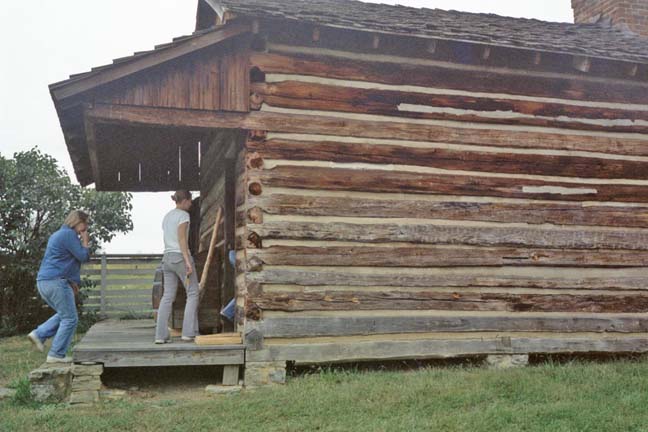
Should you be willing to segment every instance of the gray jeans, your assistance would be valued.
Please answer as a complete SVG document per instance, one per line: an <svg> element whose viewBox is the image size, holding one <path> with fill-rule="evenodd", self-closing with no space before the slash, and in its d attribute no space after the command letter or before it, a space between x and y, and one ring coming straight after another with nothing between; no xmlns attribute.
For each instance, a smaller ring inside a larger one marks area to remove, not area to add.
<svg viewBox="0 0 648 432"><path fill-rule="evenodd" d="M182 328L182 336L193 337L198 334L198 319L199 285L194 263L192 257L192 267L193 271L189 277L189 283L186 285L186 271L184 261L182 254L170 252L163 255L162 266L164 277L164 292L159 306L156 327L155 340L168 340L170 337L168 329L168 322L171 314L172 306L176 296L179 277L185 288L187 297Z"/></svg>

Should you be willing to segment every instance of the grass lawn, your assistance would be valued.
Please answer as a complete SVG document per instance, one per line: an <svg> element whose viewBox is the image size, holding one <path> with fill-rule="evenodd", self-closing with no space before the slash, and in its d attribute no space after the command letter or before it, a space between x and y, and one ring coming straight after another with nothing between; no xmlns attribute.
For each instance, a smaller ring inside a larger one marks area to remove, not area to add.
<svg viewBox="0 0 648 432"><path fill-rule="evenodd" d="M598 363L589 362L547 363L516 370L494 371L476 367L432 367L414 371L374 372L327 371L322 373L291 378L286 386L258 389L231 396L215 396L208 399L175 398L150 400L133 398L90 408L58 406L22 407L10 401L0 402L0 431L256 431L509 431L648 431L648 359ZM23 338L0 339L0 386L23 376L42 361L43 354L34 354Z"/></svg>

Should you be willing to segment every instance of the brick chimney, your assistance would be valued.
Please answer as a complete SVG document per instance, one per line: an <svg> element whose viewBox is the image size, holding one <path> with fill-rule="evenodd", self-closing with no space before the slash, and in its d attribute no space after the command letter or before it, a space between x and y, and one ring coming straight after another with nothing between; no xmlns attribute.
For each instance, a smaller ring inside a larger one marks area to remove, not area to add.
<svg viewBox="0 0 648 432"><path fill-rule="evenodd" d="M571 0L574 11L574 19L575 23L604 23L623 30L632 32L636 34L648 37L648 0Z"/></svg>

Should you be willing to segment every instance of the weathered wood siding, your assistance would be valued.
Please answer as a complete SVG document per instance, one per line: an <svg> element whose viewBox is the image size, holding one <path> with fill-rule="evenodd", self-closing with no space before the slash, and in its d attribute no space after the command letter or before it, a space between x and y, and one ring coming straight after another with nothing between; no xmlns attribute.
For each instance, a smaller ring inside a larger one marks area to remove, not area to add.
<svg viewBox="0 0 648 432"><path fill-rule="evenodd" d="M246 267L246 332L253 331L256 348L247 352L250 360L340 361L379 358L427 357L496 352L625 351L639 349L648 325L648 167L648 85L633 80L594 78L576 71L560 74L526 70L461 65L394 55L366 54L322 47L288 45L271 34L265 51L251 53L251 107L262 115L276 116L270 129L251 133L246 144L248 175L246 207L245 253L238 252Z"/></svg>
<svg viewBox="0 0 648 432"><path fill-rule="evenodd" d="M246 48L248 44L246 37L238 37L220 44L153 68L101 88L94 97L95 102L140 106L248 112L249 104L248 91L249 82L247 74L249 56Z"/></svg>
<svg viewBox="0 0 648 432"><path fill-rule="evenodd" d="M247 184L245 178L243 142L241 138L244 134L240 131L232 130L220 130L211 137L201 161L201 217L199 251L201 267L206 257L218 209L222 207L222 223L219 228L217 247L207 285L206 297L201 304L201 308L208 308L213 304L217 308L208 310L211 318L219 322L219 327L228 330L235 328L233 324L223 320L219 314L220 309L234 297L242 280L239 276L243 270L240 266L234 267L229 263L228 250L242 250L241 241L236 239L245 225L245 211L240 208L245 205L245 188Z"/></svg>
<svg viewBox="0 0 648 432"><path fill-rule="evenodd" d="M125 106L152 107L224 112L249 112L248 41L246 36L241 36L141 72L101 87L93 94L87 97L91 102ZM186 129L173 130L169 128L130 128L100 125L95 128L92 156L96 158L98 181L101 190L131 190L136 191L190 189L200 189L197 143L204 140L202 134ZM127 152L130 158L122 157Z"/></svg>

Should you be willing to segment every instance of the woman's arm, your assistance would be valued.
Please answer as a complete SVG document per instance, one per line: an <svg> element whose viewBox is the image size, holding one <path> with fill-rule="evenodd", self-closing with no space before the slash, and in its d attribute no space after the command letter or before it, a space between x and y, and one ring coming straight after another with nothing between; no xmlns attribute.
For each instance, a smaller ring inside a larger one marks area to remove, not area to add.
<svg viewBox="0 0 648 432"><path fill-rule="evenodd" d="M81 242L74 232L70 231L65 238L65 247L79 262L84 263L90 261L90 255L88 247L89 243L89 237L87 231L85 231L80 234L81 238Z"/></svg>
<svg viewBox="0 0 648 432"><path fill-rule="evenodd" d="M188 246L188 233L189 223L185 222L178 225L178 239L181 251L184 258L185 265L187 277L193 272L189 251Z"/></svg>

